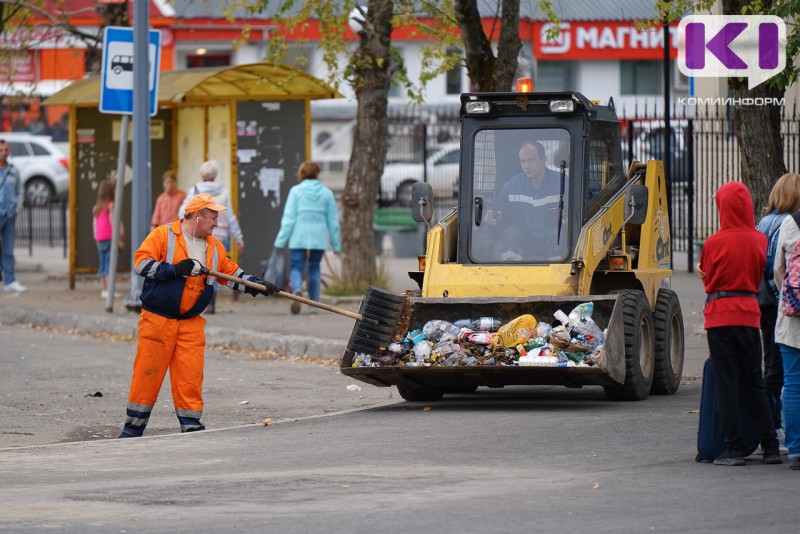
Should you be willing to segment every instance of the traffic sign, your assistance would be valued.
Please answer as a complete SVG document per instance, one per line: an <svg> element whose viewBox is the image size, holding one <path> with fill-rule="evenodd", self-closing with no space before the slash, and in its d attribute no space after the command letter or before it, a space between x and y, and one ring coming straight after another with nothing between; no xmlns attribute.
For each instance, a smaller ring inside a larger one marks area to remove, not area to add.
<svg viewBox="0 0 800 534"><path fill-rule="evenodd" d="M133 71L134 59L133 28L108 26L104 31L104 44L101 74L102 81L100 95L99 111L103 113L133 114ZM158 76L160 63L161 41L161 32L157 30L149 30L148 48L149 64L148 80L149 98L149 112L151 116L156 114L157 108Z"/></svg>

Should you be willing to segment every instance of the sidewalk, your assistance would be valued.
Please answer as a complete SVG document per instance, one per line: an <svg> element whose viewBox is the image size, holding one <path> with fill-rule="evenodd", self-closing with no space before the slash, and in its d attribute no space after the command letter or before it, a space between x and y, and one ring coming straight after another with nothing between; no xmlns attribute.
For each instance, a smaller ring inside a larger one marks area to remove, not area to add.
<svg viewBox="0 0 800 534"><path fill-rule="evenodd" d="M29 290L22 294L0 294L0 322L8 324L29 324L87 333L109 333L135 338L139 314L124 309L121 298L116 300L113 313L105 313L105 300L100 298L100 283L94 278L78 278L75 290L69 290L68 263L60 248L35 247L33 256L29 256L27 249L16 249L17 277ZM274 351L291 357L308 356L334 360L340 358L352 331L355 320L333 313L304 307L299 315L291 315L289 308L292 301L276 297L253 297L243 294L234 300L230 291L224 289L218 296L216 314L206 316L207 344L237 349ZM686 254L676 253L672 286L680 298L684 317L687 355L684 376L699 376L706 349L706 343L702 326L703 288L695 274L686 272ZM378 259L386 268L391 280L390 290L399 293L416 287L406 274L417 266L416 258L394 258L390 240L386 238L384 252ZM360 297L337 299L323 297L322 301L357 313L360 302ZM130 289L129 276L117 280L117 291L125 293ZM695 351L697 356L690 358L689 353ZM331 254L331 264L338 260Z"/></svg>
<svg viewBox="0 0 800 534"><path fill-rule="evenodd" d="M0 292L0 324L29 324L88 333L109 333L117 335L136 337L138 314L123 307L123 298L115 299L113 314L105 312L106 300L100 298L100 284L94 277L77 277L74 291L69 289L68 262L60 248L34 247L33 255L29 257L27 247L15 250L17 279L29 289L24 294L7 294ZM217 298L216 314L205 315L207 344L239 349L275 351L285 355L297 357L306 355L318 358L339 359L353 330L354 319L303 305L300 315L291 315L289 308L293 301L278 297L254 297L241 293L235 301L231 291L223 287ZM394 258L388 238L385 253L378 258L386 267L391 279L391 290L399 293L417 286L407 276L408 270L417 268L417 258ZM354 312L358 311L361 297L333 298L322 296L322 302ZM130 277L126 274L116 280L116 292L126 294L130 289ZM338 259L331 253L329 260L334 268L338 268Z"/></svg>

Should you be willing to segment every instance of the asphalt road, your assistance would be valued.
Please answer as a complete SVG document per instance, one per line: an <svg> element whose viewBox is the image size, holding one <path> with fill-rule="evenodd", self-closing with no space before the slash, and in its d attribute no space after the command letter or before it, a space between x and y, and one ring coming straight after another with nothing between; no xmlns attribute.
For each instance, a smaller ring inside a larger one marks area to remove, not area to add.
<svg viewBox="0 0 800 534"><path fill-rule="evenodd" d="M797 475L787 465L767 466L756 455L741 469L694 462L699 382L688 377L676 395L629 403L608 402L599 388L514 387L501 390L482 389L470 396L452 396L433 404L400 402L393 390L352 383L327 361L269 360L256 353L209 351L206 358L206 432L179 436L167 389L163 391L146 438L134 440L99 439L117 433L122 420L134 347L132 342L5 325L0 328L0 381L4 429L28 420L25 435L0 432L0 530L19 532L397 532L401 531L480 532L792 532L799 520ZM84 396L99 389L104 397Z"/></svg>

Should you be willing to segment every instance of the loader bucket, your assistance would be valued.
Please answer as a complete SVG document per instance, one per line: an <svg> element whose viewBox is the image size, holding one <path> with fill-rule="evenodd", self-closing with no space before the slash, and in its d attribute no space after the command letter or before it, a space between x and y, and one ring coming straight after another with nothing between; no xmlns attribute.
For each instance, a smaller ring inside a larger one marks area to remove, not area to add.
<svg viewBox="0 0 800 534"><path fill-rule="evenodd" d="M500 387L507 385L562 385L568 387L581 387L585 385L616 387L624 384L626 372L623 315L618 295L591 295L587 296L544 296L509 298L431 298L409 297L409 313L406 318L407 326L401 321L393 340L401 340L409 330L420 329L430 320L441 319L452 322L466 318L493 317L505 323L523 314L532 314L537 320L552 323L557 309L567 313L579 304L590 301L594 303L592 318L599 327L605 330L605 343L600 353L593 358L593 365L573 367L547 367L503 365L445 366L378 366L352 367L355 352L352 337L341 358L341 372L353 378L381 387L395 385L408 388L450 388L479 386ZM380 354L371 354L374 358Z"/></svg>

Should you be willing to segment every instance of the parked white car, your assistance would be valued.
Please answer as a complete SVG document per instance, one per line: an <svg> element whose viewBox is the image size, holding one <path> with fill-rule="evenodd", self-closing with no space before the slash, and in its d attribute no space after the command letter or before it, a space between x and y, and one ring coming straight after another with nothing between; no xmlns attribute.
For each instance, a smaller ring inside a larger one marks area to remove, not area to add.
<svg viewBox="0 0 800 534"><path fill-rule="evenodd" d="M66 196L69 186L69 165L67 157L53 142L51 136L45 136L22 133L10 133L2 132L0 138L8 142L10 147L10 160L19 170L24 185L25 197L27 202L32 205L43 205L57 198Z"/></svg>
<svg viewBox="0 0 800 534"><path fill-rule="evenodd" d="M431 184L435 198L452 198L457 191L460 155L460 143L445 143L435 148L427 160L427 182ZM397 204L404 207L411 206L411 186L416 182L422 182L425 178L425 168L422 163L389 163L384 166L384 170L381 180L381 197L383 201Z"/></svg>

